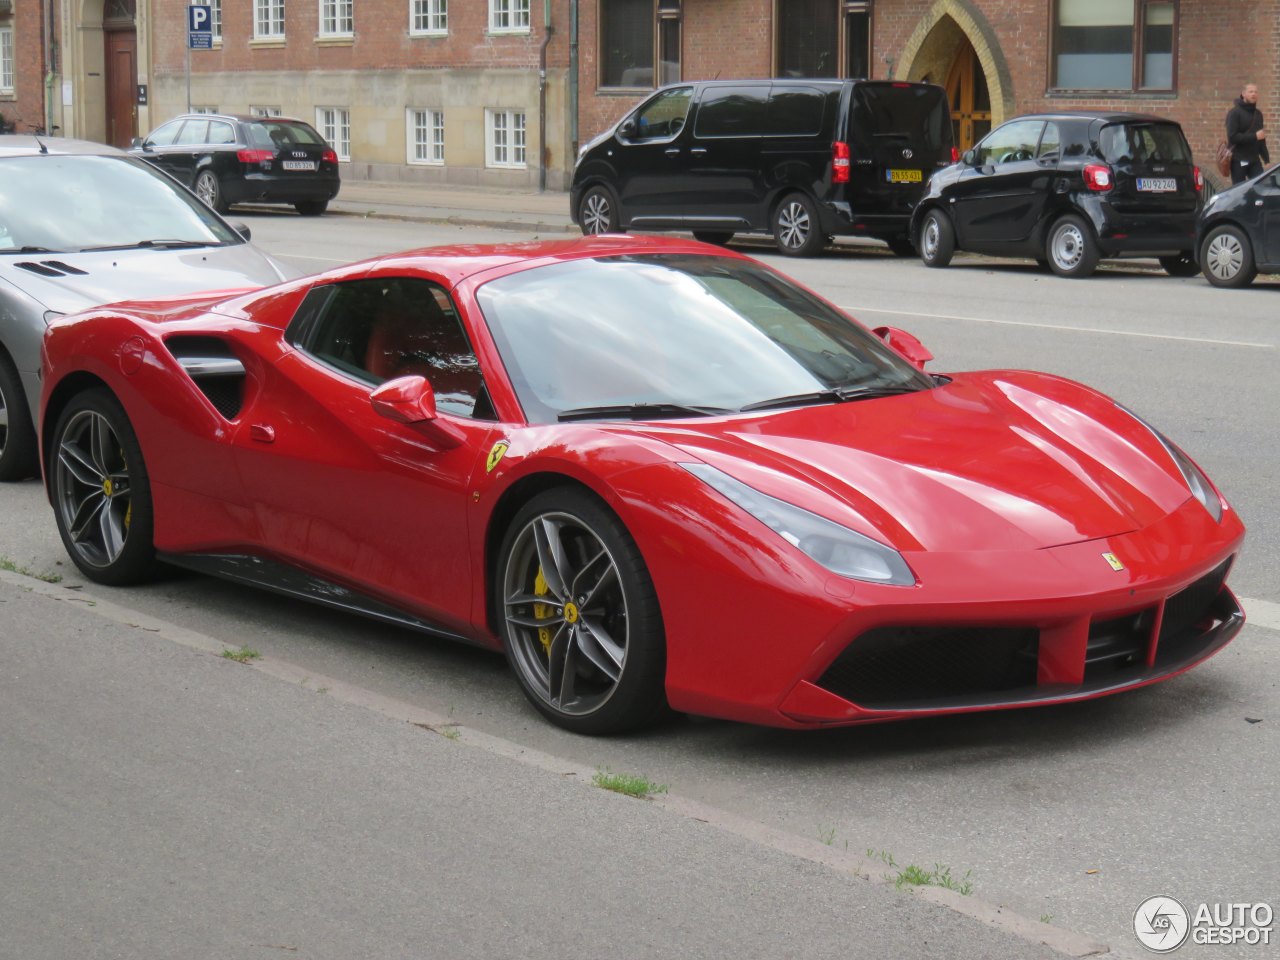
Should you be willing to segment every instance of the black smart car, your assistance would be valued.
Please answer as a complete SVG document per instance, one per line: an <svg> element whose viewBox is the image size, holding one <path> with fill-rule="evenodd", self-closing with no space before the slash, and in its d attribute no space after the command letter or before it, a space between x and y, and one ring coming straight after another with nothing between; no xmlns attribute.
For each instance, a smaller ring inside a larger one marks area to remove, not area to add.
<svg viewBox="0 0 1280 960"><path fill-rule="evenodd" d="M925 265L945 267L958 249L1000 256L1031 257L1063 277L1088 277L1102 257L1154 257L1173 276L1194 276L1195 227L1204 180L1178 123L1137 113L1071 113L1023 116L999 126L963 156L960 162L936 173L912 218L913 236Z"/></svg>
<svg viewBox="0 0 1280 960"><path fill-rule="evenodd" d="M1205 205L1197 225L1197 245L1201 269L1211 284L1221 287L1241 287L1249 285L1259 272L1280 274L1280 165L1269 169L1259 176L1231 187L1213 196Z"/></svg>
<svg viewBox="0 0 1280 960"><path fill-rule="evenodd" d="M796 256L816 255L834 235L862 235L884 240L900 255L911 255L909 217L933 171L955 160L947 96L941 87L924 83L806 79L685 82L662 88L581 150L571 185L571 214L585 234L631 230L691 230L698 239L724 244L737 232L770 231L781 253Z"/></svg>
<svg viewBox="0 0 1280 960"><path fill-rule="evenodd" d="M284 203L293 205L303 216L321 215L339 191L340 179L337 154L316 130L303 121L278 117L262 117L231 114L187 114L174 118L152 131L146 138L135 138L130 153L160 168L190 188L213 209L224 214L232 204L246 202Z"/></svg>

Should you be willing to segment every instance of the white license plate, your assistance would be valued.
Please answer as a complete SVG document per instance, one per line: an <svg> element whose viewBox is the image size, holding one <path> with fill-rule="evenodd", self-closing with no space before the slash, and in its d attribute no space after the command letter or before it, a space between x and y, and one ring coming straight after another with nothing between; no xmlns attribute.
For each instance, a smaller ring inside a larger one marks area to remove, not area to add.
<svg viewBox="0 0 1280 960"><path fill-rule="evenodd" d="M281 163L284 170L312 171L316 169L316 164L312 161L300 161L286 160Z"/></svg>
<svg viewBox="0 0 1280 960"><path fill-rule="evenodd" d="M1177 181L1173 178L1138 178L1137 183L1137 190L1145 192L1175 192L1177 189Z"/></svg>

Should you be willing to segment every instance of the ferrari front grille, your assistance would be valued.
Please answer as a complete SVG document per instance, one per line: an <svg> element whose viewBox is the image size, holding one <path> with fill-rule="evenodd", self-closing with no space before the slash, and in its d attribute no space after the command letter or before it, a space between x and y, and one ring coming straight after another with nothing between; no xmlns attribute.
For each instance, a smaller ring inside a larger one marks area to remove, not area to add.
<svg viewBox="0 0 1280 960"><path fill-rule="evenodd" d="M1212 571L1173 596L1166 601L1156 651L1156 664L1166 663L1179 658L1187 645L1196 643L1220 617L1220 598L1231 563L1230 558Z"/></svg>

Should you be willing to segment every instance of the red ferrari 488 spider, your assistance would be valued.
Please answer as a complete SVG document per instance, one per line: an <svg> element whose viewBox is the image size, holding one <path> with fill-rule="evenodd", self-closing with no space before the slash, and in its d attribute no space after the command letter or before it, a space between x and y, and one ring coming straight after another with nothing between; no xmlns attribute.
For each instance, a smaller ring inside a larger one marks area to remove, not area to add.
<svg viewBox="0 0 1280 960"><path fill-rule="evenodd" d="M44 339L42 454L47 489L67 552L90 579L119 585L143 579L162 561L504 651L534 707L566 729L598 733L639 727L668 709L783 727L816 727L1091 698L1171 677L1221 650L1242 627L1243 613L1224 581L1245 534L1241 521L1197 466L1153 427L1094 390L1055 376L1020 371L926 374L926 350L900 330L869 331L814 294L751 259L691 241L604 236L567 242L430 249L389 256L233 297L118 304L53 322Z"/></svg>

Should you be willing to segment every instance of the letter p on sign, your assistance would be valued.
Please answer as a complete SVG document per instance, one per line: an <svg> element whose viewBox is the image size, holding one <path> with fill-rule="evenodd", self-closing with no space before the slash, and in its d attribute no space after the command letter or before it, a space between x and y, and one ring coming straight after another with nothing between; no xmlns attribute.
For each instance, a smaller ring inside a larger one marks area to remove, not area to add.
<svg viewBox="0 0 1280 960"><path fill-rule="evenodd" d="M189 31L195 33L206 33L211 32L211 6L202 4L195 4L188 7Z"/></svg>

